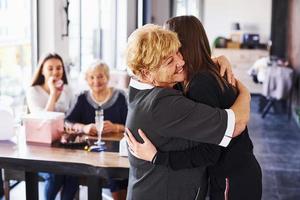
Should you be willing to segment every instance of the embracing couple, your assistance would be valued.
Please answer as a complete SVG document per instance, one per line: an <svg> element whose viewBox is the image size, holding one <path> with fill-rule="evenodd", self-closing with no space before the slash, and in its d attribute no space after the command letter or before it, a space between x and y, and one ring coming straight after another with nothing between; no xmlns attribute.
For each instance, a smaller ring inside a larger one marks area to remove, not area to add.
<svg viewBox="0 0 300 200"><path fill-rule="evenodd" d="M126 137L129 148L130 171L127 200L182 200L205 199L208 192L211 200L227 199L240 200L256 200L261 199L261 169L253 153L253 145L248 134L247 125L250 114L250 94L243 84L232 77L230 66L226 58L222 57L212 59L209 43L204 29L200 21L192 16L180 16L168 20L163 27L149 24L142 27L133 32L128 40L126 55L127 65L134 75L130 83L129 94L129 105L126 126L128 127Z"/></svg>

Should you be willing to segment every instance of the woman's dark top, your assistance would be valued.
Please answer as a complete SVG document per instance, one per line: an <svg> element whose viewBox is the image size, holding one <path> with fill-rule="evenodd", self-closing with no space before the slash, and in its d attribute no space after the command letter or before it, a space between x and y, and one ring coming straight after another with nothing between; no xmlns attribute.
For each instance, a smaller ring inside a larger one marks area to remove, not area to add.
<svg viewBox="0 0 300 200"><path fill-rule="evenodd" d="M158 151L154 164L159 165L164 165L176 170L195 167L206 166L216 164L211 169L211 173L222 176L225 174L231 173L231 170L234 170L241 165L245 165L244 158L245 154L253 155L253 145L248 134L247 127L240 136L232 139L229 145L225 148L214 145L202 143L195 147L181 151L174 151L164 152ZM201 72L194 77L190 83L189 91L187 93L187 97L197 102L203 103L211 106L226 109L230 108L234 102L237 96L236 90L230 86L224 85L224 91L220 86L215 77L209 72Z"/></svg>
<svg viewBox="0 0 300 200"><path fill-rule="evenodd" d="M121 90L113 89L111 98L108 101L101 105L98 104L92 99L90 91L84 91L77 97L76 101L73 105L66 117L66 120L70 122L86 124L95 123L95 112L100 105L104 112L104 120L108 120L112 122L112 123L125 124L128 109L127 102L126 98L124 94Z"/></svg>

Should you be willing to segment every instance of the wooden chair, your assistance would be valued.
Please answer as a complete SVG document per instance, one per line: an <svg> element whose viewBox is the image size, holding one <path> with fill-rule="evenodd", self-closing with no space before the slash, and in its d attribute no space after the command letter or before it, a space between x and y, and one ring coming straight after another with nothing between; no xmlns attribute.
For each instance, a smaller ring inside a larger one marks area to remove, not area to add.
<svg viewBox="0 0 300 200"><path fill-rule="evenodd" d="M9 200L10 198L10 190L16 186L19 183L24 180L25 180L25 173L23 171L7 169L3 169L3 182L4 194L5 200ZM11 180L15 180L17 182L12 185L10 183Z"/></svg>
<svg viewBox="0 0 300 200"><path fill-rule="evenodd" d="M287 112L290 119L291 114L292 92L293 92L294 80L294 73L292 68L279 66L271 66L273 67L268 67L266 74L266 78L263 84L263 90L262 95L266 98L267 102L265 105L262 109L262 118L264 118L274 104L278 101L282 101L282 100L286 101L287 107Z"/></svg>

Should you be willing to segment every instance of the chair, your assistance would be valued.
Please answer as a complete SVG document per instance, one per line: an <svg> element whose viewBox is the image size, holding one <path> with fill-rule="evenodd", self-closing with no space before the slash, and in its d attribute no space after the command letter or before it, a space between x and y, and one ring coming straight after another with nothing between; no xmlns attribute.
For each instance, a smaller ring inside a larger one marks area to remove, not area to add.
<svg viewBox="0 0 300 200"><path fill-rule="evenodd" d="M275 102L279 101L286 100L288 105L288 114L290 119L291 114L292 92L294 76L293 69L288 67L274 66L271 67L268 67L267 71L266 69L266 77L263 83L263 88L262 95L267 99L267 103L265 105L262 109L262 118L266 118L265 117L273 105L274 106Z"/></svg>
<svg viewBox="0 0 300 200"><path fill-rule="evenodd" d="M4 194L5 200L9 200L10 198L10 190L16 186L19 182L25 180L25 173L23 171L7 169L3 169L3 182ZM15 179L16 183L15 183L11 185L10 186L10 181Z"/></svg>
<svg viewBox="0 0 300 200"><path fill-rule="evenodd" d="M0 200L4 194L3 182L2 175L2 169L0 169Z"/></svg>

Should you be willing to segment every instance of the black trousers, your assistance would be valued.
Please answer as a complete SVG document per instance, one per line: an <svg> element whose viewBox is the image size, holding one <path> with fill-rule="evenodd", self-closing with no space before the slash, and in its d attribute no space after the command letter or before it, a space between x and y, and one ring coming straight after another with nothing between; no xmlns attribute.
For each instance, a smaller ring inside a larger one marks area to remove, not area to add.
<svg viewBox="0 0 300 200"><path fill-rule="evenodd" d="M215 176L212 174L210 174L210 200L224 200L224 194L226 187L226 183L225 178L227 178L229 187L228 188L228 200L261 200L262 196L262 176L261 169L254 155L252 156L247 156L244 161L245 165L233 169L231 173L226 174L223 176Z"/></svg>

